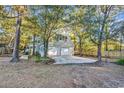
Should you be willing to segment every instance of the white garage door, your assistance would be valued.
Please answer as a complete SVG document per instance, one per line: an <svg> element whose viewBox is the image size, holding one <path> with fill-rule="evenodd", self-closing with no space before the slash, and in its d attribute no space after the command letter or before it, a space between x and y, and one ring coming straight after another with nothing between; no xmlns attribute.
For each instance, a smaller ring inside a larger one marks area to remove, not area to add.
<svg viewBox="0 0 124 93"><path fill-rule="evenodd" d="M61 55L71 55L69 53L69 49L67 48L62 48L61 51Z"/></svg>

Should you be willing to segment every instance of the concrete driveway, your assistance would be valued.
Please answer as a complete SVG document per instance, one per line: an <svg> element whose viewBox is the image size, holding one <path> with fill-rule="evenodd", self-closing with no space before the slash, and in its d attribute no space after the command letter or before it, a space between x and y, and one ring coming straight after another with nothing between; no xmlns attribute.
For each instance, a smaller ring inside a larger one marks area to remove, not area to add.
<svg viewBox="0 0 124 93"><path fill-rule="evenodd" d="M93 63L97 61L97 60L92 59L90 58L86 58L74 56L57 56L52 58L55 59L56 63L53 64L72 64L75 63L73 64L82 63Z"/></svg>

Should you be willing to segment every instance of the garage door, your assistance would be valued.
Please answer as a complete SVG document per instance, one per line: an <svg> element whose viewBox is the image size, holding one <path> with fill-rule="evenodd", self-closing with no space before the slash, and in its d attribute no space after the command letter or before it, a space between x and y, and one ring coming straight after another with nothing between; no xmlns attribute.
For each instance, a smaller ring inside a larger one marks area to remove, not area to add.
<svg viewBox="0 0 124 93"><path fill-rule="evenodd" d="M69 49L67 48L62 48L61 51L61 55L69 55Z"/></svg>

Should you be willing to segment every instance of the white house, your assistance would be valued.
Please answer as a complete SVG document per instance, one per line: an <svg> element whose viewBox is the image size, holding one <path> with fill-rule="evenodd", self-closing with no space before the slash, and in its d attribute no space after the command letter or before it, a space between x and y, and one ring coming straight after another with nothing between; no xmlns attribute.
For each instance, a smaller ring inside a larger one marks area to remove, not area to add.
<svg viewBox="0 0 124 93"><path fill-rule="evenodd" d="M57 34L56 35L57 38L53 41L49 43L48 52L48 56L56 56L69 55L73 55L74 53L74 46L69 36L70 35L70 31L71 31L69 27L64 27L66 28L63 28L55 30L53 31ZM35 50L37 52L42 56L44 55L44 47L42 42L38 43L36 43ZM29 45L29 50L32 51L32 46L34 45Z"/></svg>

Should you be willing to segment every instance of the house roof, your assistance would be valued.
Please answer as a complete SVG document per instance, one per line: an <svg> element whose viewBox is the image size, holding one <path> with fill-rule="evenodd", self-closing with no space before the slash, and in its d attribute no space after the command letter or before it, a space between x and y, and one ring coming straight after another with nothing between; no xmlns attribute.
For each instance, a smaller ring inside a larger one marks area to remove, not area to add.
<svg viewBox="0 0 124 93"><path fill-rule="evenodd" d="M64 47L62 48L67 47L73 47L74 46L72 42L72 41L69 40L65 41L59 40L61 41L56 42L55 45L57 47Z"/></svg>

